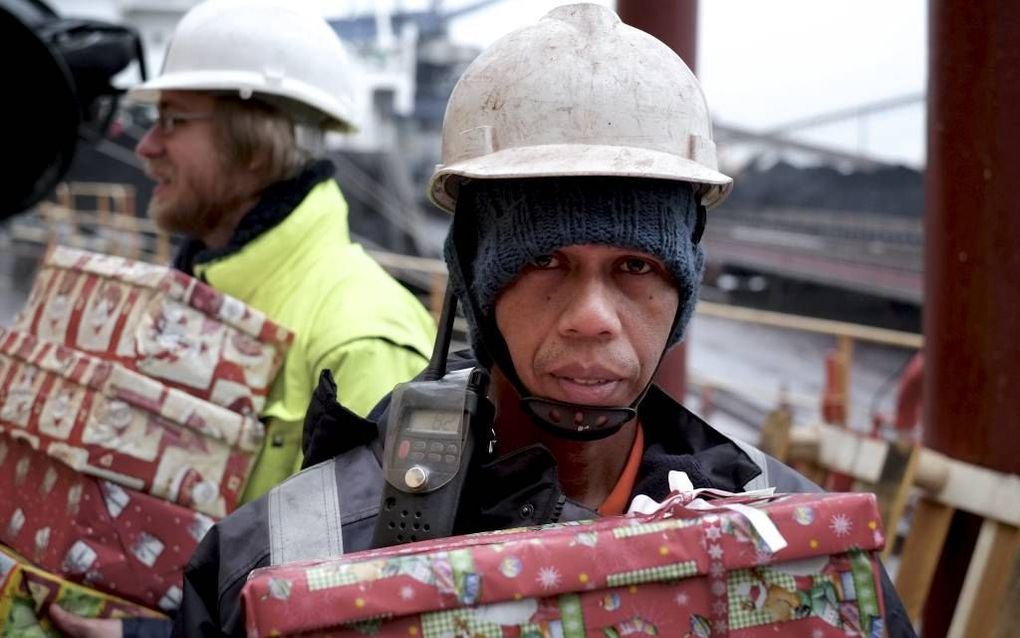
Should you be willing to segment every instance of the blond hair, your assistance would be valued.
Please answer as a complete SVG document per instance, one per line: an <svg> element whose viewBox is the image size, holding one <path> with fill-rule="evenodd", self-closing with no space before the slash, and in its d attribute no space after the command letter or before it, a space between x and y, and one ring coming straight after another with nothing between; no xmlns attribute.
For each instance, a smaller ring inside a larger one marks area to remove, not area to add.
<svg viewBox="0 0 1020 638"><path fill-rule="evenodd" d="M227 96L219 96L214 110L221 150L225 160L229 165L254 168L265 185L292 178L314 158L311 153L301 147L298 140L295 121L279 108L264 101Z"/></svg>

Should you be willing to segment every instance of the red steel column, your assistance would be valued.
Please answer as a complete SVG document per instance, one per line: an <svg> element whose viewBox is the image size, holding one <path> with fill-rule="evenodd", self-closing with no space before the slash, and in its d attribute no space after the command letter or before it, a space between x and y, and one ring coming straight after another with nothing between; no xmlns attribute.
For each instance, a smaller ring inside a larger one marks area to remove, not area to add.
<svg viewBox="0 0 1020 638"><path fill-rule="evenodd" d="M924 327L926 354L924 444L958 459L1010 473L1020 473L1020 338L1016 335L1020 316L1020 65L1020 3L991 0L933 0L929 3L930 19L926 256Z"/></svg>
<svg viewBox="0 0 1020 638"><path fill-rule="evenodd" d="M698 0L617 0L617 12L624 22L648 33L662 41L678 54L692 70L696 72L697 14ZM683 402L686 390L686 347L682 342L666 354L656 378L656 383L676 400Z"/></svg>
<svg viewBox="0 0 1020 638"><path fill-rule="evenodd" d="M952 457L1008 473L1020 473L1020 340L1015 332L1020 321L1020 122L1020 4L997 0L929 0L929 66L925 308L924 444ZM926 635L946 635L981 520L959 515L954 519L929 595L923 622Z"/></svg>

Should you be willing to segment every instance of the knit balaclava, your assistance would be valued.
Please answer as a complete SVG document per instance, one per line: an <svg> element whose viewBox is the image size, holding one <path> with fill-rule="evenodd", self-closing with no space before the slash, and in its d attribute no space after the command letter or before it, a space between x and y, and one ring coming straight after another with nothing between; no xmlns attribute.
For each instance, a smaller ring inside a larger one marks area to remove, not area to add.
<svg viewBox="0 0 1020 638"><path fill-rule="evenodd" d="M494 307L500 292L534 259L570 245L596 244L634 249L659 258L673 278L679 297L677 316L666 347L680 341L694 308L704 266L704 253L699 241L705 217L690 183L639 178L559 177L500 180L477 180L463 185L459 194L454 224L447 238L444 252L450 275L450 283L465 312L474 349L485 360L492 350L484 335L495 329Z"/></svg>

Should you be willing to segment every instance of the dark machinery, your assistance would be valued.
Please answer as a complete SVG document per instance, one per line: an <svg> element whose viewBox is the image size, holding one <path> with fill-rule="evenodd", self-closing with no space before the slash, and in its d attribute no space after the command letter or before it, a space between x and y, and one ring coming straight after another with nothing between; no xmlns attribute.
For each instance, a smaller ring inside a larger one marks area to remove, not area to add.
<svg viewBox="0 0 1020 638"><path fill-rule="evenodd" d="M0 40L13 58L7 66L0 123L8 156L4 177L0 182L0 220L26 210L50 193L68 170L79 142L94 142L104 137L117 107L121 92L110 83L115 75L137 60L143 80L145 72L140 36L130 28L92 20L62 18L40 0L0 0Z"/></svg>

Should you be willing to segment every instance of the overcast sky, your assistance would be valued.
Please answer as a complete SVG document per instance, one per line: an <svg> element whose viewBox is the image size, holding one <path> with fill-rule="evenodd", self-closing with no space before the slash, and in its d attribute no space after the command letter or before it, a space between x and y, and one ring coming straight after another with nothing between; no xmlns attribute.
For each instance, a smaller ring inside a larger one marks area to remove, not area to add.
<svg viewBox="0 0 1020 638"><path fill-rule="evenodd" d="M898 96L923 93L926 82L927 0L700 0L698 69L713 115L719 122L762 130L813 115L844 109ZM922 102L891 111L797 132L797 138L918 167L924 163L925 123ZM535 22L550 9L567 0L504 0L457 20L451 29L454 40L483 47L512 30ZM381 6L424 9L431 0L289 0L309 4L327 16L371 13ZM80 8L104 4L98 0L53 0L57 5ZM443 5L449 9L474 4L475 0L444 0ZM605 0L600 3L614 7L615 1Z"/></svg>
<svg viewBox="0 0 1020 638"><path fill-rule="evenodd" d="M766 129L801 118L898 96L924 92L926 83L927 29L927 0L702 0L699 9L698 74L702 81L712 112L718 121L758 129ZM924 105L919 103L880 114L802 131L798 137L916 166L924 164ZM455 40L485 46L507 32L536 21L553 6L564 3L553 0L506 0L458 20L451 31ZM320 2L371 11L373 1ZM425 1L402 0L404 8L423 8ZM463 6L474 0L446 0L445 7Z"/></svg>

